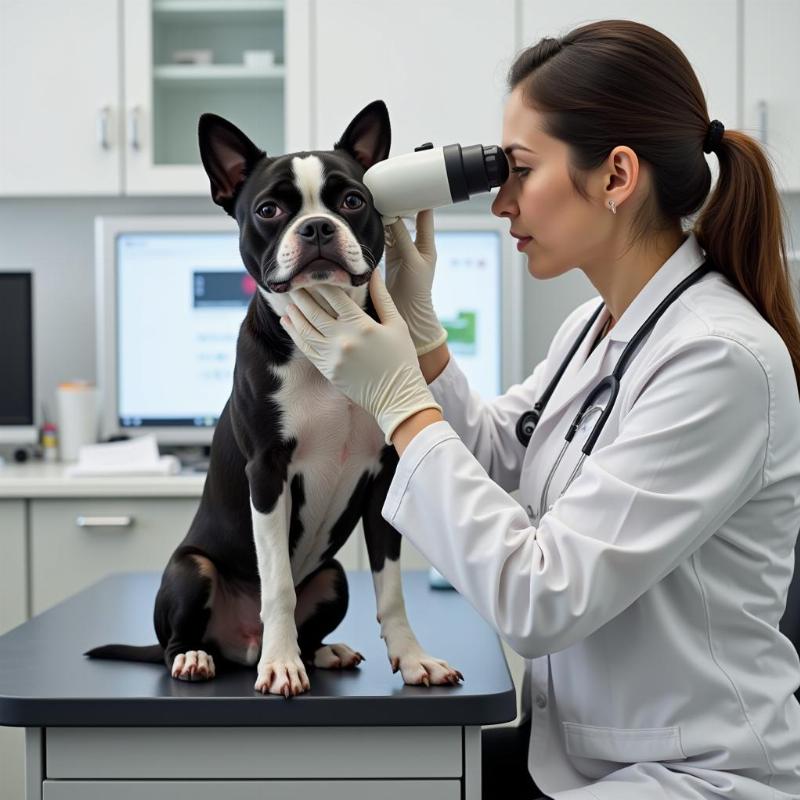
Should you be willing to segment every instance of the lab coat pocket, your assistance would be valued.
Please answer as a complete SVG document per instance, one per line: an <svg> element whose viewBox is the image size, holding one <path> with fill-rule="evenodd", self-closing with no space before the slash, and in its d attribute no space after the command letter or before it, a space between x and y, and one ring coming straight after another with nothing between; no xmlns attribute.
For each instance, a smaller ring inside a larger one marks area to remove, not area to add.
<svg viewBox="0 0 800 800"><path fill-rule="evenodd" d="M568 722L563 722L566 749L568 754L575 757L611 761L619 763L633 763L651 761L669 761L685 759L686 756L681 745L680 727L626 729L594 726Z"/></svg>

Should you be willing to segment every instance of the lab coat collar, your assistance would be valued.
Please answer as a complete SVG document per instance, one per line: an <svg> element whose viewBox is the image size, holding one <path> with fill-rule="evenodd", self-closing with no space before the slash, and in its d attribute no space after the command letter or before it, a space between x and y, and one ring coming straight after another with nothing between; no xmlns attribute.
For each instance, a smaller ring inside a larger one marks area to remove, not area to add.
<svg viewBox="0 0 800 800"><path fill-rule="evenodd" d="M694 232L689 232L683 243L658 270L638 293L608 334L608 338L613 341L628 342L649 316L674 287L701 265L705 259L705 255L696 238ZM604 309L600 316L604 324L609 314L608 309Z"/></svg>
<svg viewBox="0 0 800 800"><path fill-rule="evenodd" d="M693 233L688 233L683 243L661 267L636 296L611 330L590 354L589 350L607 321L610 311L604 306L578 349L553 393L534 432L548 428L547 422L556 419L562 410L610 370L601 371L606 353L612 342L628 342L655 308L677 284L703 263L705 256ZM591 310L598 306L592 303Z"/></svg>

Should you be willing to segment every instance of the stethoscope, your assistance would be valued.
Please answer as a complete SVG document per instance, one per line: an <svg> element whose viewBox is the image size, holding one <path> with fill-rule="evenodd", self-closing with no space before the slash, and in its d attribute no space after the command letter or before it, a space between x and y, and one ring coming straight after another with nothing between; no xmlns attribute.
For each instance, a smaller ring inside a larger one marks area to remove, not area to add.
<svg viewBox="0 0 800 800"><path fill-rule="evenodd" d="M545 482L540 500L539 520L544 512L544 505L551 482L575 433L592 413L601 412L581 450L582 455L561 491L561 497L579 472L585 459L591 452L612 410L619 391L620 381L639 345L668 307L690 286L713 268L707 259L703 264L672 289L664 299L649 316L630 340L620 356L612 372L596 384L585 399L565 436L565 442ZM516 427L516 435L521 444L527 447L537 424L551 396L568 365L589 332L606 303L601 303L584 327L541 396L532 409L523 413L518 420ZM604 408L593 403L606 389L610 390L610 396Z"/></svg>

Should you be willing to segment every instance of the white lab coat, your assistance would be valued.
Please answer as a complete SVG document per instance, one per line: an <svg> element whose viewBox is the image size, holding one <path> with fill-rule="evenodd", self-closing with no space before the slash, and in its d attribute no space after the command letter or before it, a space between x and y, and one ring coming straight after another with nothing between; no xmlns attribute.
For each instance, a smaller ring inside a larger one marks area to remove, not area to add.
<svg viewBox="0 0 800 800"><path fill-rule="evenodd" d="M552 479L544 516L537 518L541 491L562 446L564 434L591 386L610 372L625 345L662 298L703 261L704 253L690 233L587 359L588 350L609 316L604 308L564 374L526 449L516 440L515 425L521 413L532 407L601 298L580 305L559 328L546 357L525 381L489 403L471 391L455 360L429 385L446 418L422 430L402 454L381 514L420 550L526 662L522 712L533 717L528 767L540 790L559 800L661 800L665 798L725 798L729 800L800 799L800 705L792 695L800 683L800 664L791 643L778 630L793 569L793 549L800 525L800 401L789 354L778 334L719 272L708 273L669 307L630 364L605 430L571 486L558 498L592 424L579 431ZM519 501L507 493L519 488Z"/></svg>

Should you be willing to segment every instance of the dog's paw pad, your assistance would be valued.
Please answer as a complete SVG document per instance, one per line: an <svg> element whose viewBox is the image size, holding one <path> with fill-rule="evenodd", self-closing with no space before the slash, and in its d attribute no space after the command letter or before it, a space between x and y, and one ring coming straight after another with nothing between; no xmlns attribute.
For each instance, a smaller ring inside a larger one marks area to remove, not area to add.
<svg viewBox="0 0 800 800"><path fill-rule="evenodd" d="M328 645L324 645L315 651L314 656L313 663L315 667L326 669L351 669L356 667L365 659L363 655L342 643Z"/></svg>
<svg viewBox="0 0 800 800"><path fill-rule="evenodd" d="M266 659L259 662L257 680L254 687L255 691L265 694L281 695L287 698L311 689L304 664L299 657L293 657Z"/></svg>
<svg viewBox="0 0 800 800"><path fill-rule="evenodd" d="M213 657L204 651L198 650L178 654L174 659L171 672L172 677L180 680L193 681L209 680L215 677L215 666Z"/></svg>

